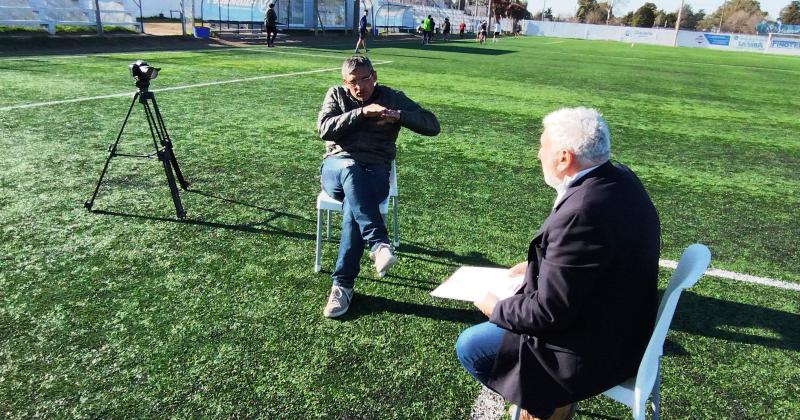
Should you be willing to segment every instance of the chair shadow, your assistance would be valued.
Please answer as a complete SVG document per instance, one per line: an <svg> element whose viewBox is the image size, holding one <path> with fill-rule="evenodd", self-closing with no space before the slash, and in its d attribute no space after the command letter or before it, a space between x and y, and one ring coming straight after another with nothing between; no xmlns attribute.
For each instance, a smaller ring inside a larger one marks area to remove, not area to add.
<svg viewBox="0 0 800 420"><path fill-rule="evenodd" d="M670 329L681 331L687 333L742 343L795 351L800 350L800 314L793 313L747 304L698 295L685 290L682 294ZM770 336L750 334L740 330L750 330L754 328L766 329L771 332Z"/></svg>
<svg viewBox="0 0 800 420"><path fill-rule="evenodd" d="M620 420L623 418L609 416L601 414L586 410L581 410L579 407L576 411L576 414L579 414L583 418L595 419L600 420ZM580 408L580 402L579 405Z"/></svg>
<svg viewBox="0 0 800 420"><path fill-rule="evenodd" d="M281 217L304 221L311 223L316 223L316 221L305 217L285 212L271 208L264 207L236 200L223 197L202 191L203 190L190 189L185 191L187 192L227 202L252 208L263 211L272 212L275 216L271 220Z"/></svg>
<svg viewBox="0 0 800 420"><path fill-rule="evenodd" d="M362 316L385 313L391 313L403 315L413 315L440 321L456 322L460 323L475 324L485 321L487 318L476 309L463 309L449 308L406 302L398 301L377 296L363 294L356 292L353 298L353 304L345 315L335 319L348 320L355 319Z"/></svg>
<svg viewBox="0 0 800 420"><path fill-rule="evenodd" d="M490 267L505 267L488 258L482 253L472 251L464 255L456 253L452 251L437 249L418 243L406 241L402 241L398 250L398 254L404 257L421 261L449 266L472 265ZM436 260L432 258L437 258L443 259L447 261ZM419 255L425 255L430 257L426 258Z"/></svg>

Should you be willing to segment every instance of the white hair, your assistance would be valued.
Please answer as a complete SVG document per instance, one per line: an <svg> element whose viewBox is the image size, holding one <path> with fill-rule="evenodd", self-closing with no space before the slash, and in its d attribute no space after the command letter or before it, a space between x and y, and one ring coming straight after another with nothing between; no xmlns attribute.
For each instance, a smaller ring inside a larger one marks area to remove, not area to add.
<svg viewBox="0 0 800 420"><path fill-rule="evenodd" d="M543 120L543 127L548 133L549 138L556 147L571 150L578 160L586 164L597 165L602 164L610 158L610 136L607 124L600 113L594 109L582 107L563 108L546 115Z"/></svg>

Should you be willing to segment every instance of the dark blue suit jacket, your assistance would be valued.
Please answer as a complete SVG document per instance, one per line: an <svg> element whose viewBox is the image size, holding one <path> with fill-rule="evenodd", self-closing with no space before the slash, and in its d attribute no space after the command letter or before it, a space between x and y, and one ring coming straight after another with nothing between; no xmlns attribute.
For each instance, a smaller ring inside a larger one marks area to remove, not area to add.
<svg viewBox="0 0 800 420"><path fill-rule="evenodd" d="M623 165L606 162L574 183L535 235L529 246L528 263L523 288L515 295L498 303L489 320L506 330L489 385L507 399L525 408L554 408L598 394L634 375L653 329L658 304L657 287L660 229L657 213L645 189L635 174Z"/></svg>

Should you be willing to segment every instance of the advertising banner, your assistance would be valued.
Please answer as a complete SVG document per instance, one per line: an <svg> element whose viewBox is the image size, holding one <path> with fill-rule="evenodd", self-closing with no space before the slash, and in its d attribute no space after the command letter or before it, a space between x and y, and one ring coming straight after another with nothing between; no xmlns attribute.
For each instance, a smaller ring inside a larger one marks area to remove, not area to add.
<svg viewBox="0 0 800 420"><path fill-rule="evenodd" d="M676 40L675 31L671 29L651 28L619 27L562 22L525 21L523 26L525 34L532 35L586 39L618 40L622 42L667 45L672 45ZM800 38L784 37L774 34L771 43L765 35L733 34L685 31L681 30L677 35L677 46L747 51L758 51L800 55Z"/></svg>

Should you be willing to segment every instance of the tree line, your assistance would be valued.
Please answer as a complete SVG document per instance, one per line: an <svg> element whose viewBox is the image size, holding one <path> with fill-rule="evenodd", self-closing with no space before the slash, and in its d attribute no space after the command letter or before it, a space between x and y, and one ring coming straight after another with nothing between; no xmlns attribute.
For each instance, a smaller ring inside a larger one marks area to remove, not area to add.
<svg viewBox="0 0 800 420"><path fill-rule="evenodd" d="M627 4L627 0L609 0L602 2L595 0L578 0L575 16L566 19L553 16L551 8L541 11L530 17L534 20L563 20L593 24L603 24L642 27L675 27L679 14L679 10L667 11L659 8L655 3L647 2L635 10L619 16L614 14L615 9ZM680 13L681 19L680 28L687 30L751 33L756 33L756 25L768 18L768 13L762 10L758 0L729 0L709 14L702 9L696 11L687 2ZM800 0L792 0L780 12L779 19L783 25L800 25ZM512 17L504 15L497 15L503 17Z"/></svg>

